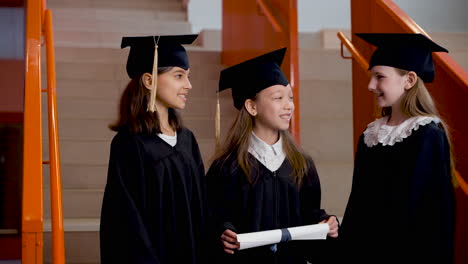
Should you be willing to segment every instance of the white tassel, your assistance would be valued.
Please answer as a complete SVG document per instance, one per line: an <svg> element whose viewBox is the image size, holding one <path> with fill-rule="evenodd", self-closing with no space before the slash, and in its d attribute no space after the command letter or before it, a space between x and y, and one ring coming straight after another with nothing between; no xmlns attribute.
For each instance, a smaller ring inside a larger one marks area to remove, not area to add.
<svg viewBox="0 0 468 264"><path fill-rule="evenodd" d="M215 119L215 131L216 145L216 149L218 149L220 142L220 109L219 96L219 92L217 92L217 101Z"/></svg>

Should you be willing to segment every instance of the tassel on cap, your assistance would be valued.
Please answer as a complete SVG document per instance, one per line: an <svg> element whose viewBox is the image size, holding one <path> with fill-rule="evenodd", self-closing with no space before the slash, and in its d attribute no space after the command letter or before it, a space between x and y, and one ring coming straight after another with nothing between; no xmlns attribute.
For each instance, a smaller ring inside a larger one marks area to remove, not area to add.
<svg viewBox="0 0 468 264"><path fill-rule="evenodd" d="M150 96L150 100L148 103L148 111L151 112L155 112L156 110L156 102L157 84L157 80L158 60L158 48L159 36L157 42L154 38L154 44L155 42L154 49L154 57L153 61L152 78L151 89Z"/></svg>
<svg viewBox="0 0 468 264"><path fill-rule="evenodd" d="M218 149L220 142L220 107L219 96L219 92L217 92L217 102L216 106L215 123L215 133L216 145L216 149Z"/></svg>

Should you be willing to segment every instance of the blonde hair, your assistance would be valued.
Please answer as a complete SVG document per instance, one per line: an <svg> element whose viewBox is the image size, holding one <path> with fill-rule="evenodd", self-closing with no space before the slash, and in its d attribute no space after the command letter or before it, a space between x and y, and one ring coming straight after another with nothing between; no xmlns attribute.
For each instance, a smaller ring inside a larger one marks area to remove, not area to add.
<svg viewBox="0 0 468 264"><path fill-rule="evenodd" d="M402 113L407 116L411 117L418 116L429 116L436 117L440 119L439 127L445 132L449 144L450 150L450 167L451 171L452 181L456 186L455 163L455 157L453 151L449 127L444 120L440 116L433 99L426 87L423 81L419 76L414 86L407 90L402 99L400 107ZM382 110L382 116L391 116L391 107L383 107ZM396 71L401 77L406 75L410 72L405 70L395 68Z"/></svg>
<svg viewBox="0 0 468 264"><path fill-rule="evenodd" d="M255 184L259 177L255 177L254 179L250 176L252 165L249 159L248 149L250 144L250 139L254 126L254 117L250 115L246 109L242 107L238 114L227 135L223 145L217 149L213 159L215 161L225 162L232 155L236 155L236 159L244 173L247 179L251 184ZM288 131L280 131L283 142L283 146L286 157L291 164L293 170L290 176L293 177L294 182L300 187L304 176L307 172L310 166L313 166L312 160L296 143Z"/></svg>

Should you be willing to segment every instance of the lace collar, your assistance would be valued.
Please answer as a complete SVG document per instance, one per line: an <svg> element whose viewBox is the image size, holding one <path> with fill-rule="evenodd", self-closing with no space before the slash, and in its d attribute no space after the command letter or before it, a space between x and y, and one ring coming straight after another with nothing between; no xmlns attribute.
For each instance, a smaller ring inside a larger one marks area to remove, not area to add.
<svg viewBox="0 0 468 264"><path fill-rule="evenodd" d="M368 147L372 147L380 143L384 146L388 145L391 146L398 142L402 142L403 140L411 135L413 130L418 130L420 126L424 126L432 122L440 123L440 119L436 117L430 116L417 116L409 118L399 125L395 126L391 126L387 125L388 116L381 118L376 120L368 125L366 130L364 132L364 142Z"/></svg>

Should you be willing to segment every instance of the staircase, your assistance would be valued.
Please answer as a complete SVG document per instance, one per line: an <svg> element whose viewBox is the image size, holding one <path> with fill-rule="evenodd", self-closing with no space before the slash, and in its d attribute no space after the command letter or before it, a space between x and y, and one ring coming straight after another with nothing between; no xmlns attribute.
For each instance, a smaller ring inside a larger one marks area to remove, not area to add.
<svg viewBox="0 0 468 264"><path fill-rule="evenodd" d="M99 263L99 218L106 178L111 139L116 134L106 127L116 120L120 95L129 81L125 68L129 49L120 49L121 36L184 34L191 34L191 26L187 21L187 15L180 2L171 0L138 0L134 1L118 0L82 0L78 1L48 0L48 7L53 11L57 82L57 97L61 159L66 258L68 263ZM219 50L204 46L201 37L195 45L187 46L191 67L191 80L193 88L190 93L187 108L182 113L184 123L196 134L206 166L214 150L214 123L217 83L221 68ZM48 166L44 166L44 204L46 221L44 239L44 263L51 263L49 179ZM220 97L222 116L222 132L225 133L235 112L228 92ZM46 125L44 125L43 139L44 159L48 158ZM47 113L46 98L44 94L43 113ZM44 88L46 78L44 69L43 82ZM46 115L43 115L43 124L46 124Z"/></svg>
<svg viewBox="0 0 468 264"><path fill-rule="evenodd" d="M107 167L111 140L115 133L106 127L117 118L119 97L129 80L125 71L128 49L120 49L121 36L180 34L191 34L191 27L187 20L187 15L179 1L169 0L48 0L48 7L53 10L56 51L57 95L62 175L66 257L69 264L99 263L99 221L103 192L107 175ZM304 148L315 160L322 183L322 207L332 214L343 216L351 185L353 165L351 78L351 61L341 59L336 30L325 30L319 33L300 34L300 79L301 143ZM220 64L221 35L220 31L204 31L193 45L187 46L191 64L191 80L193 88L190 93L187 107L182 113L185 125L193 131L198 140L206 168L214 149L214 120L219 72L222 68ZM449 49L452 55L464 68L468 70L468 34L454 34L433 33L435 40ZM229 91L220 93L221 113L221 133L225 135L236 113ZM44 263L51 263L50 222L45 222ZM50 211L48 183L48 166L44 166L45 194L44 204L46 219L50 218ZM43 131L43 147L47 146L47 131ZM44 158L48 157L47 149L44 149Z"/></svg>
<svg viewBox="0 0 468 264"><path fill-rule="evenodd" d="M332 34L336 39L336 30L326 30L316 33L302 33L299 37L300 91L301 145L312 157L316 164L322 187L322 207L326 209L328 213L341 217L344 213L351 185L353 166L352 107L352 88L351 61L341 58L338 44L333 42Z"/></svg>

